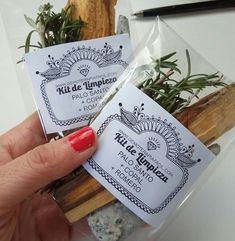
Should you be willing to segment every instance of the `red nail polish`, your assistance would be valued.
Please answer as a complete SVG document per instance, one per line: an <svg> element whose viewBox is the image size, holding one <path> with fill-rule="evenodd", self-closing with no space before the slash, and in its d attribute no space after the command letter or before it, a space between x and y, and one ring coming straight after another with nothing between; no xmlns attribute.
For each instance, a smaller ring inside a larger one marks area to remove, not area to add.
<svg viewBox="0 0 235 241"><path fill-rule="evenodd" d="M73 148L77 151L80 152L84 151L89 148L93 146L95 142L95 135L93 130L89 127L85 127L81 129L68 136L68 140Z"/></svg>

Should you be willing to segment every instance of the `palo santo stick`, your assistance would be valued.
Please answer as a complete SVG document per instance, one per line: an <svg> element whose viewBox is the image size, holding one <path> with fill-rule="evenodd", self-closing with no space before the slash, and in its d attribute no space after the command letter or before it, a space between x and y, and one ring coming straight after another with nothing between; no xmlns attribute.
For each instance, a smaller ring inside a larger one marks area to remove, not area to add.
<svg viewBox="0 0 235 241"><path fill-rule="evenodd" d="M209 95L203 98L185 111L177 115L177 119L183 124L205 144L209 144L235 126L235 84L233 84ZM98 208L103 206L116 199L108 191L85 171L81 175L77 177L71 182L64 185L54 192L54 196L59 204L62 208L67 218L70 222L74 222L85 216Z"/></svg>
<svg viewBox="0 0 235 241"><path fill-rule="evenodd" d="M113 35L115 30L115 11L114 7L116 4L117 0L69 0L68 5L73 5L71 16L72 14L72 20L76 20L80 18L87 23L84 29L82 39L85 40L103 37Z"/></svg>
<svg viewBox="0 0 235 241"><path fill-rule="evenodd" d="M103 206L112 201L116 198L111 194L98 182L88 173L84 169L80 174L69 182L56 189L53 196L65 214L67 218L71 223L76 221L80 219L98 208Z"/></svg>
<svg viewBox="0 0 235 241"><path fill-rule="evenodd" d="M207 96L203 98L186 110L175 117L180 121L180 122L196 136L206 145L208 145L221 136L230 129L234 127L235 123L235 83L225 88L224 88Z"/></svg>
<svg viewBox="0 0 235 241"><path fill-rule="evenodd" d="M110 10L108 10L109 12L109 16L110 30L110 34L113 35L115 34L115 8L117 1L118 0L104 0L107 8Z"/></svg>

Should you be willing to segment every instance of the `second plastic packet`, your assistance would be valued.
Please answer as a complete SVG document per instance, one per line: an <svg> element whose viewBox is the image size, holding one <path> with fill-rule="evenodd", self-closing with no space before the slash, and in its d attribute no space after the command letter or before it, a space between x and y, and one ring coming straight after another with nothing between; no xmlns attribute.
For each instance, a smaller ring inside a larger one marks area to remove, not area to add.
<svg viewBox="0 0 235 241"><path fill-rule="evenodd" d="M197 53L167 25L158 18L145 43L135 51L135 56L129 67L112 87L101 103L105 105L91 125L97 132L100 139L100 147L95 155L89 160L85 167L92 175L115 196L110 195L99 183L96 189L101 196L101 202L104 207L95 211L87 217L89 227L98 240L115 241L136 239L136 235L143 233L150 239L156 237L160 228L185 201L195 189L202 173L206 171L211 164L215 164L235 138L222 138L226 136L232 136L234 132L235 118L234 108L235 101L234 97L235 87L234 83L213 67ZM87 199L82 208L85 208L95 195ZM146 223L152 224L155 228L147 228ZM184 126L189 130L189 134L185 134ZM116 197L122 202L115 201ZM184 127L178 125L179 121Z"/></svg>

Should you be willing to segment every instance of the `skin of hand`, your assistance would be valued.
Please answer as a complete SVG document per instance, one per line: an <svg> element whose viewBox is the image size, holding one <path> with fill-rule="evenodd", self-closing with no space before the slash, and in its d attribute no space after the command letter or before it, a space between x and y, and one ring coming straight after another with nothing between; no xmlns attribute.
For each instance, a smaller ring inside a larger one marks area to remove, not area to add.
<svg viewBox="0 0 235 241"><path fill-rule="evenodd" d="M47 143L39 121L38 115L35 113L16 127L0 137L0 241L70 241L71 227L65 218L62 212L49 194L41 194L35 193L36 190L57 179L66 175L84 162L95 152L97 144L97 139L96 135L92 129L88 127L83 128L68 136L59 140Z"/></svg>

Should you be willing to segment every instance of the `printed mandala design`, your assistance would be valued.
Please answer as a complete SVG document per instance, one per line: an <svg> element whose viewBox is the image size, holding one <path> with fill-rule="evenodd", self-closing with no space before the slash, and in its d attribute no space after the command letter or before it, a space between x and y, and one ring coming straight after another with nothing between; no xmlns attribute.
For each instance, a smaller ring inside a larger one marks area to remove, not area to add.
<svg viewBox="0 0 235 241"><path fill-rule="evenodd" d="M36 74L40 75L45 78L49 80L55 79L69 75L71 70L75 63L83 60L87 60L91 61L96 64L99 68L103 68L112 65L121 65L124 69L129 65L121 59L123 46L120 46L116 52L108 43L105 43L104 48L100 50L94 48L82 46L82 47L78 46L77 48L72 48L72 51L67 51L67 54L63 55L63 58L56 60L50 55L48 55L49 61L48 59L47 64L50 68L43 72L37 71ZM83 68L79 70L82 75L86 77L89 72L89 68Z"/></svg>

